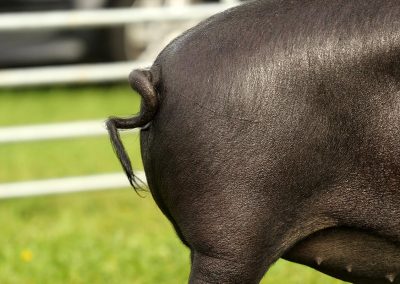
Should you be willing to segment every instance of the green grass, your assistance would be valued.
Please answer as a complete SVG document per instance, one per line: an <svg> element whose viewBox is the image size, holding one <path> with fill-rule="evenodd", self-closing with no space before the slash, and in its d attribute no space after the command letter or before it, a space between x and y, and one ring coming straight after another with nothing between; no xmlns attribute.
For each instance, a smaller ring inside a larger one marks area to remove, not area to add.
<svg viewBox="0 0 400 284"><path fill-rule="evenodd" d="M12 89L0 91L0 125L12 125L42 123L91 119L104 119L111 114L118 115L129 115L137 113L140 100L139 96L133 94L131 90L125 86L104 86L100 87L92 87L50 88L14 90Z"/></svg>
<svg viewBox="0 0 400 284"><path fill-rule="evenodd" d="M5 201L1 202L0 219L9 221L2 225L0 260L0 283L166 283L165 279L176 280L168 283L183 283L188 274L188 253L175 237L169 224L164 218L160 218L160 213L149 196L140 199L133 191L120 190L113 192L105 192L78 194ZM30 262L20 256L23 251L30 251L32 255Z"/></svg>
<svg viewBox="0 0 400 284"><path fill-rule="evenodd" d="M112 150L108 137L70 139L55 141L45 141L26 143L0 145L0 182L24 180L37 179L67 176L93 174L106 172L121 171L121 168ZM128 136L124 134L124 140L132 159L133 166L138 169L142 167L140 158L139 147L139 139L138 135L134 134Z"/></svg>
<svg viewBox="0 0 400 284"><path fill-rule="evenodd" d="M189 272L189 252L179 241L170 225L157 208L149 194L140 199L130 188L114 191L4 200L0 201L0 284L29 283L171 283L185 283ZM129 115L137 112L139 100L127 87L120 86L102 87L52 88L29 90L10 90L0 91L0 125L28 124L87 119L104 119L109 115ZM36 179L117 171L121 171L107 138L85 138L0 145L0 182ZM262 283L297 284L337 284L342 283L303 266L279 260L271 269ZM141 167L137 135L125 135L124 139L137 169Z"/></svg>

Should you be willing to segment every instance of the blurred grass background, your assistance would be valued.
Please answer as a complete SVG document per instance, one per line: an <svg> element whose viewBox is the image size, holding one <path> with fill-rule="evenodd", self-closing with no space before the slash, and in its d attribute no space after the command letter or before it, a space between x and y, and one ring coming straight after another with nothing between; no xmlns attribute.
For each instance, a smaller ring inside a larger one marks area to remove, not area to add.
<svg viewBox="0 0 400 284"><path fill-rule="evenodd" d="M138 197L132 189L121 190L4 200L0 200L0 284L29 283L176 283L186 283L189 272L189 252L179 241L170 225L157 208L149 193L143 198ZM0 91L0 126L56 122L91 119L104 119L110 115L128 116L138 112L139 98L124 86L115 85L95 87L64 87ZM121 171L107 137L82 138L0 145L0 182L40 179ZM270 270L262 283L291 284L338 284L343 283L306 267L280 260ZM141 169L138 134L124 135L124 140L136 169Z"/></svg>

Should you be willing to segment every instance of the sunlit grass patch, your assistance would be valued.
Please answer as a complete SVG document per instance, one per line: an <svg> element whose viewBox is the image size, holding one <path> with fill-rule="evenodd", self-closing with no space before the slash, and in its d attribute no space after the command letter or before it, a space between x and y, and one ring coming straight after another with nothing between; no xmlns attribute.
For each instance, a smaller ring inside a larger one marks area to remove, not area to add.
<svg viewBox="0 0 400 284"><path fill-rule="evenodd" d="M0 201L0 214L2 221L2 233L0 237L1 248L0 253L0 283L183 283L188 274L189 264L188 252L176 237L170 225L155 206L149 194L144 198L139 198L133 190L128 189L109 192L85 193L59 196Z"/></svg>
<svg viewBox="0 0 400 284"><path fill-rule="evenodd" d="M42 141L7 144L0 145L0 182L6 182L24 180L60 177L79 175L97 174L101 173L121 171L121 167L113 152L111 145L107 136L100 137L80 138L68 139L53 141ZM130 133L123 136L127 149L132 159L132 164L135 169L142 169L141 158L139 148L139 134Z"/></svg>
<svg viewBox="0 0 400 284"><path fill-rule="evenodd" d="M111 115L121 115L126 116L138 113L139 107L140 97L133 92L127 85L122 85L75 87L53 87L33 89L0 90L0 125L15 125L45 123L93 119L104 119Z"/></svg>

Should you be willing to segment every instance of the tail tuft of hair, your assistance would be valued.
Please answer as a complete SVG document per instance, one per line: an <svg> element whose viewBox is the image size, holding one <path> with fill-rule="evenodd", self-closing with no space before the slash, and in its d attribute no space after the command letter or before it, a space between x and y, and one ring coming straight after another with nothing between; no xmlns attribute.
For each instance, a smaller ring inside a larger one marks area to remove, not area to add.
<svg viewBox="0 0 400 284"><path fill-rule="evenodd" d="M140 112L137 116L125 118L115 117L111 117L105 122L113 149L131 185L137 193L141 189L144 184L134 173L132 168L131 161L122 142L119 131L124 130L132 129L140 127L151 127L151 122L157 111L159 102L152 78L151 72L148 70L133 70L129 76L129 81L130 85L142 98L142 103Z"/></svg>

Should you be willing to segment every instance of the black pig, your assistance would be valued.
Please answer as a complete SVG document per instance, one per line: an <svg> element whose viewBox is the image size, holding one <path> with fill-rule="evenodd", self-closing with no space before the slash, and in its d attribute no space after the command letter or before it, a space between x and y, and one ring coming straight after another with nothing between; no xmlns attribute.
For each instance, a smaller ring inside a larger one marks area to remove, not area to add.
<svg viewBox="0 0 400 284"><path fill-rule="evenodd" d="M149 187L159 207L172 223L182 241L190 248L192 264L189 283L258 283L269 267L280 257L301 263L338 278L356 283L400 283L400 178L400 0L277 0L249 2L209 18L172 41L160 54L150 69L132 71L129 80L131 85L142 97L141 113L133 118L110 118L107 124L115 150L131 183L136 184L129 160L119 138L118 130L146 126L141 132L141 150Z"/></svg>

